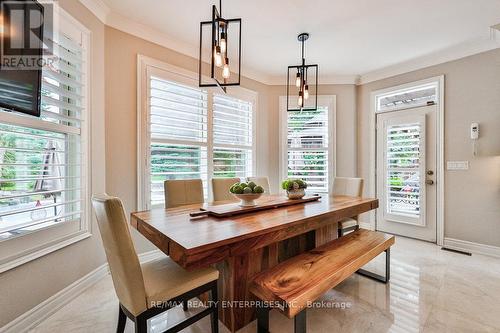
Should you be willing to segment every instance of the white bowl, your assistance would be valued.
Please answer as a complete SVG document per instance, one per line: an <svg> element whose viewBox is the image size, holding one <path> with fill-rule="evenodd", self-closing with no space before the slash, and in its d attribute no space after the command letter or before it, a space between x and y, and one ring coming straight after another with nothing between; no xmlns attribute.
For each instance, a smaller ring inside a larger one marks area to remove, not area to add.
<svg viewBox="0 0 500 333"><path fill-rule="evenodd" d="M233 193L234 196L240 200L240 206L243 207L249 207L256 206L255 200L259 198L262 194L262 193L239 194L235 194Z"/></svg>

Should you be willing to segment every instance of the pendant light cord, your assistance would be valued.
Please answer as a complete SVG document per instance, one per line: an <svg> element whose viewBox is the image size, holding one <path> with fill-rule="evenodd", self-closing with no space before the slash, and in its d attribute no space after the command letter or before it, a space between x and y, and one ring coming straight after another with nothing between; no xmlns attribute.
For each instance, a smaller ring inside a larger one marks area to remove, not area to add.
<svg viewBox="0 0 500 333"><path fill-rule="evenodd" d="M305 62L304 52L305 53L304 51L305 47L305 40L300 41L302 42L302 62L303 66Z"/></svg>

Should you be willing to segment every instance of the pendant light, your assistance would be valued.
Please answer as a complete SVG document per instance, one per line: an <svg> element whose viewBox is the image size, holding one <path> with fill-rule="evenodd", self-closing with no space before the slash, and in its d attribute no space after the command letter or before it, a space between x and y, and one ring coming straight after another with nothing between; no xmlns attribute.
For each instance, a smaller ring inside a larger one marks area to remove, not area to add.
<svg viewBox="0 0 500 333"><path fill-rule="evenodd" d="M212 21L205 21L200 23L200 41L199 64L199 87L212 87L219 86L225 93L228 86L236 86L240 85L241 53L241 18L231 19L226 19L222 17L222 0L219 0L219 10L214 4L212 7ZM210 49L210 60L203 56L206 49ZM208 73L211 77L207 80ZM208 71L206 66L209 66ZM229 32L232 32L230 36Z"/></svg>
<svg viewBox="0 0 500 333"><path fill-rule="evenodd" d="M298 35L298 40L301 44L301 50L302 60L300 65L288 66L287 77L287 111L300 111L305 110L312 111L317 109L317 98L318 76L318 65L307 65L305 58L305 41L307 41L309 37L309 33L302 33Z"/></svg>

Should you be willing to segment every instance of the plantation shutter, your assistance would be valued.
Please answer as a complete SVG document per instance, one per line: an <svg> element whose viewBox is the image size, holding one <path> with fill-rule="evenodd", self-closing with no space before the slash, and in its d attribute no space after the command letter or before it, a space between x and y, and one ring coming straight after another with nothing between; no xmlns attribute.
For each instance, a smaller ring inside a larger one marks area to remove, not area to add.
<svg viewBox="0 0 500 333"><path fill-rule="evenodd" d="M84 61L86 52L80 43L61 33L54 43L54 51L59 60L43 68L41 92L41 118L35 118L18 115L9 115L9 121L0 123L0 239L6 239L59 223L81 219L83 210L84 187L83 189L81 138L85 112L84 98L85 94L85 80Z"/></svg>
<svg viewBox="0 0 500 333"><path fill-rule="evenodd" d="M287 172L288 178L299 178L305 180L308 184L308 190L316 192L328 192L329 186L329 129L328 108L320 107L314 111L293 111L287 112Z"/></svg>
<svg viewBox="0 0 500 333"><path fill-rule="evenodd" d="M150 111L149 120L150 142L150 199L151 205L159 205L164 203L164 181L168 179L179 179L202 178L206 195L207 191L207 114L208 96L206 91L162 79L151 75L150 80L150 89L149 103Z"/></svg>
<svg viewBox="0 0 500 333"><path fill-rule="evenodd" d="M251 102L246 101L224 95L214 94L213 100L213 176L219 178L225 178L236 177L243 178L252 175L253 145L253 106Z"/></svg>
<svg viewBox="0 0 500 333"><path fill-rule="evenodd" d="M420 180L421 164L421 150L423 142L421 124L419 123L387 126L387 152L386 156L387 180L387 212L391 214L408 216L409 217L419 217L420 213L421 179Z"/></svg>

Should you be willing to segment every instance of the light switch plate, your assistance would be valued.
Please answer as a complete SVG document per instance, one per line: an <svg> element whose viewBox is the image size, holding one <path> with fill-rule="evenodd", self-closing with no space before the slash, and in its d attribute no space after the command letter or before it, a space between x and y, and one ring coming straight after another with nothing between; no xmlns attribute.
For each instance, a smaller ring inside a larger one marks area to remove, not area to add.
<svg viewBox="0 0 500 333"><path fill-rule="evenodd" d="M469 168L469 161L447 161L447 170L468 170Z"/></svg>

